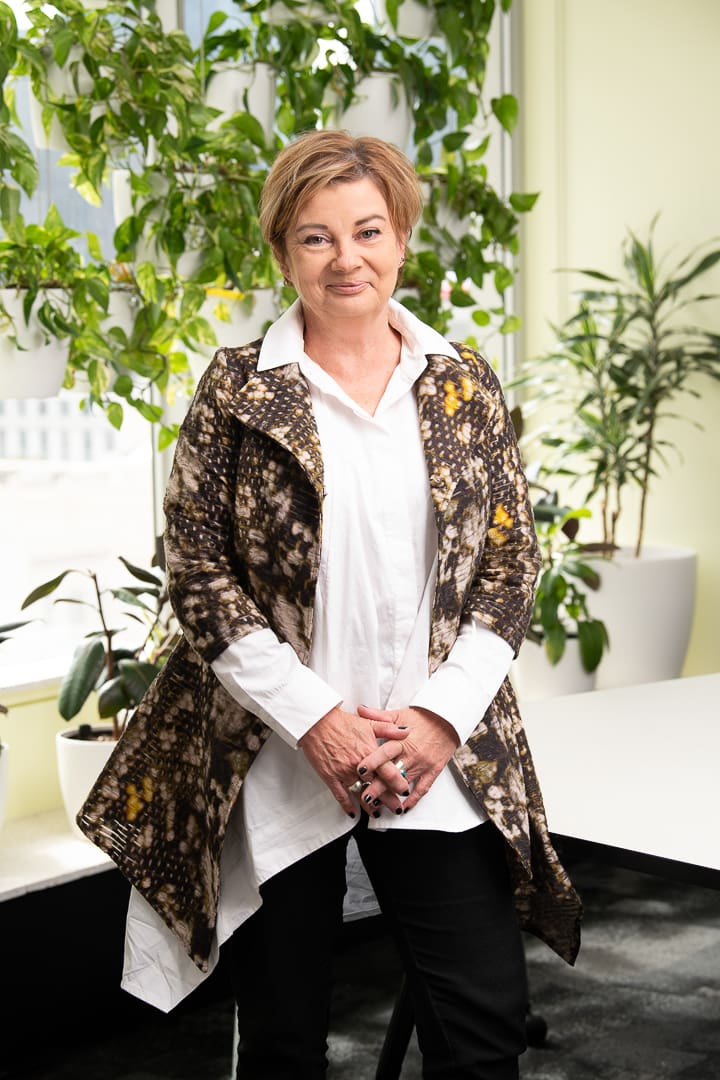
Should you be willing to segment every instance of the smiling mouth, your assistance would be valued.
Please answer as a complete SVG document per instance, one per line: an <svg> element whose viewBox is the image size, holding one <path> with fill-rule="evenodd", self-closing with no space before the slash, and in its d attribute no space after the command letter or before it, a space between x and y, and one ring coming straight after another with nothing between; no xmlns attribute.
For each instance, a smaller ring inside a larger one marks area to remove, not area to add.
<svg viewBox="0 0 720 1080"><path fill-rule="evenodd" d="M345 294L351 295L359 292L365 289L368 283L361 281L359 282L334 282L329 284L328 287L330 290Z"/></svg>

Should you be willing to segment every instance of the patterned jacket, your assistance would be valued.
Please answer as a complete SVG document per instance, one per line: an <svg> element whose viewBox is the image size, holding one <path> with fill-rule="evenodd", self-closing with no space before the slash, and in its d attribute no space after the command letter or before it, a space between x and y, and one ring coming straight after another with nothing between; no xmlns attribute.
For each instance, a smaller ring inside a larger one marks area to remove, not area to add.
<svg viewBox="0 0 720 1080"><path fill-rule="evenodd" d="M196 965L206 971L217 916L220 856L227 820L249 767L270 731L263 722L233 701L208 666L233 640L268 625L306 661L310 653L314 598L320 555L323 503L323 462L308 389L296 363L258 373L259 341L242 348L220 349L203 377L181 431L166 497L166 552L171 598L184 635L137 710L77 818L82 831L108 854L175 933ZM539 560L532 514L513 430L498 381L485 360L461 344L456 355L432 355L415 389L438 535L438 570L429 648L429 671L434 671L449 653L464 613L471 613L518 651L530 617ZM520 921L572 964L579 948L580 903L551 845L539 787L511 685L506 679L478 727L449 763L506 838Z"/></svg>

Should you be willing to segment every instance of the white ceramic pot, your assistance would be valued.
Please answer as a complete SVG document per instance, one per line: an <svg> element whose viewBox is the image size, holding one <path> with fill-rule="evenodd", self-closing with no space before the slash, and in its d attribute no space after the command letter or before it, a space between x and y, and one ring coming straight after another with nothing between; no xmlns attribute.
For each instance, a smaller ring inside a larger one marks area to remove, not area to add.
<svg viewBox="0 0 720 1080"><path fill-rule="evenodd" d="M23 307L24 292L12 289L1 289L0 296L4 307L15 326L0 326L0 399L45 398L55 396L61 388L65 373L69 348L68 341L49 337L31 311L29 324L25 322ZM40 295L35 304L43 303Z"/></svg>
<svg viewBox="0 0 720 1080"><path fill-rule="evenodd" d="M7 744L0 743L0 830L4 822L7 795L8 781L8 758L9 752Z"/></svg>
<svg viewBox="0 0 720 1080"><path fill-rule="evenodd" d="M397 18L397 32L399 36L417 39L425 39L433 35L436 31L436 23L434 9L430 6L423 5L416 0L403 0L398 9Z"/></svg>
<svg viewBox="0 0 720 1080"><path fill-rule="evenodd" d="M76 730L61 731L56 734L56 753L59 779L65 810L71 830L78 836L84 836L74 821L90 790L116 745L112 738L110 729L92 729L104 733L106 738L80 739Z"/></svg>
<svg viewBox="0 0 720 1080"><path fill-rule="evenodd" d="M73 46L70 50L66 64L62 68L52 61L48 64L47 73L49 90L54 99L62 99L68 103L76 101L78 97L90 95L93 87L93 78L80 61L84 50L78 46ZM56 116L52 117L49 133L42 124L42 106L31 93L30 98L30 116L33 139L38 149L50 149L66 152L69 148L60 123ZM74 78L71 67L76 64Z"/></svg>
<svg viewBox="0 0 720 1080"><path fill-rule="evenodd" d="M595 673L588 673L582 665L577 639L571 638L567 640L563 655L558 663L554 665L548 660L544 647L528 639L524 642L517 658L511 666L510 677L520 702L542 700L562 695L586 692L595 689Z"/></svg>
<svg viewBox="0 0 720 1080"><path fill-rule="evenodd" d="M327 9L320 4L311 2L301 4L290 9L280 0L270 4L264 17L269 25L281 25L298 20L314 22L327 22L328 14Z"/></svg>
<svg viewBox="0 0 720 1080"><path fill-rule="evenodd" d="M248 112L261 124L267 140L271 138L274 128L276 94L275 71L270 65L263 63L235 66L226 66L215 71L209 81L205 96L206 103L209 107L221 110L221 114L208 125L209 130L214 130L225 120L237 112Z"/></svg>
<svg viewBox="0 0 720 1080"><path fill-rule="evenodd" d="M360 80L355 87L356 101L343 111L339 105L336 110L336 126L349 131L355 137L368 135L381 137L403 150L407 146L412 130L412 111L401 82L393 74L375 73Z"/></svg>
<svg viewBox="0 0 720 1080"><path fill-rule="evenodd" d="M597 561L595 565L601 577L601 588L589 598L593 616L606 622L610 646L604 655L598 670L597 687L601 689L676 678L681 675L689 642L695 606L697 555L688 548L662 547L646 547L638 560L630 549L621 548L611 560Z"/></svg>
<svg viewBox="0 0 720 1080"><path fill-rule="evenodd" d="M223 346L238 346L246 344L260 337L267 322L275 320L279 315L274 291L270 289L261 289L252 294L249 303L235 299L209 295L199 311L200 316L208 320L216 336L217 345L206 345L198 346L198 351L186 351L192 373L196 381L200 378L218 347ZM221 311L229 316L227 319L218 317Z"/></svg>
<svg viewBox="0 0 720 1080"><path fill-rule="evenodd" d="M111 188L114 221L117 226L133 213L131 174L129 170L120 169L112 171L110 184ZM171 268L164 252L159 249L154 237L143 237L137 241L135 263L150 262L158 272L166 274L171 272ZM193 246L193 236L186 235L188 250L179 256L176 266L177 273L180 277L191 278L200 265L202 256L201 250ZM192 186L198 189L212 186L215 182L212 174L198 173L188 180L188 189ZM152 180L157 197L164 195L168 189L167 181L162 177L155 176ZM156 219L157 214L151 214L148 218L149 223Z"/></svg>

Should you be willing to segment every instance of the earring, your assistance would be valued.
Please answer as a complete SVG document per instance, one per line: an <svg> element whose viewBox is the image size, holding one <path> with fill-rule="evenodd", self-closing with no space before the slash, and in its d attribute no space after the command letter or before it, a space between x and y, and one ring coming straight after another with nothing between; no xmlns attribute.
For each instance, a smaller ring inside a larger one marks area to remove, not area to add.
<svg viewBox="0 0 720 1080"><path fill-rule="evenodd" d="M405 265L405 257L404 254L401 258L399 265L400 269L401 268Z"/></svg>

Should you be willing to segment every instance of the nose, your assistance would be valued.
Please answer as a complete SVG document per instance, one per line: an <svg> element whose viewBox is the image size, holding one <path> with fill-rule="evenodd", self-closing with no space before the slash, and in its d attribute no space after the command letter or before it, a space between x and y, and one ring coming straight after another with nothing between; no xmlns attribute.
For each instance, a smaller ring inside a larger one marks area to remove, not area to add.
<svg viewBox="0 0 720 1080"><path fill-rule="evenodd" d="M337 240L335 246L335 252L333 262L335 270L345 272L354 269L360 264L360 258L355 246L351 240Z"/></svg>

